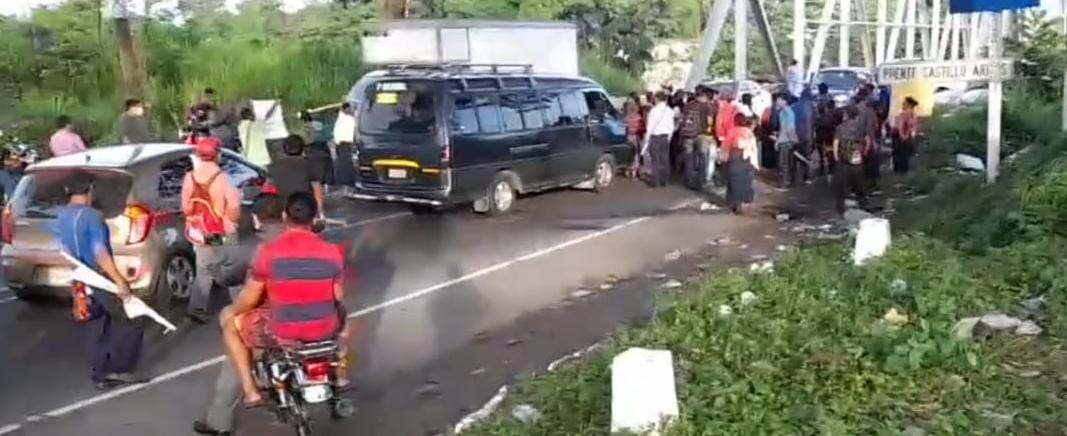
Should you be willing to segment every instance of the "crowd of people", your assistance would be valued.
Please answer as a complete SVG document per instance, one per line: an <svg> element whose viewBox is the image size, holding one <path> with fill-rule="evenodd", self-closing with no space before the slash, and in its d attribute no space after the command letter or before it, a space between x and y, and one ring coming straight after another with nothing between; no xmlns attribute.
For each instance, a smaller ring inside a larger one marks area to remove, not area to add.
<svg viewBox="0 0 1067 436"><path fill-rule="evenodd" d="M865 207L868 192L877 187L882 165L881 147L888 137L892 146L892 165L895 172L908 173L920 134L915 99L908 96L891 124L889 120L889 96L868 82L857 88L846 105L838 105L825 84L820 84L815 92L806 87L790 86L788 90L775 95L773 105L758 115L754 110L752 94L737 95L732 89L718 90L699 85L692 93L667 87L658 92L631 96L624 104L623 111L629 144L634 148L635 161L630 165L629 177L645 179L652 187L662 187L677 179L692 189L704 189L725 185L727 202L734 213L743 213L744 206L754 201L754 180L762 170L777 170L776 184L783 189L812 183L817 176L825 176L833 183L838 211L844 213L847 196L854 195L861 208Z"/></svg>

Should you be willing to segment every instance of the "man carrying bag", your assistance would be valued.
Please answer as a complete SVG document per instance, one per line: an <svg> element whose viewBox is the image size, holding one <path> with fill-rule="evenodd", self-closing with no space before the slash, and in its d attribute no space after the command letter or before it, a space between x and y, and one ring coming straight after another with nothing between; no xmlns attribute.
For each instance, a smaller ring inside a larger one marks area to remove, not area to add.
<svg viewBox="0 0 1067 436"><path fill-rule="evenodd" d="M89 174L76 174L69 179L65 188L70 201L57 212L55 232L63 251L87 266L99 272L116 284L118 291L115 295L108 291L97 290L89 295L83 283L73 283L74 301L73 316L87 327L91 373L90 378L98 389L108 389L125 384L138 383L146 381L132 374L141 357L143 330L139 323L128 318L123 307L123 301L131 296L128 284L115 265L110 244L110 232L100 211L92 207L93 187Z"/></svg>

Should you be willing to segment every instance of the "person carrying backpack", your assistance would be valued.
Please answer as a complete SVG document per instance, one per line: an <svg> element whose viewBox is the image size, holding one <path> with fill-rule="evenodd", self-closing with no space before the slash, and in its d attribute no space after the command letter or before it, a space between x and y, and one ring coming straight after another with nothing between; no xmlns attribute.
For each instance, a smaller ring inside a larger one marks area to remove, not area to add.
<svg viewBox="0 0 1067 436"><path fill-rule="evenodd" d="M227 247L236 241L237 225L240 215L240 192L231 185L226 174L217 163L221 141L212 137L197 138L194 147L198 161L193 171L186 174L182 188L182 211L185 217L185 236L193 245L196 258L196 271L195 280L188 307L188 316L198 323L209 322L208 309L212 288L215 283L223 285L225 281L223 267L226 263Z"/></svg>
<svg viewBox="0 0 1067 436"><path fill-rule="evenodd" d="M696 96L683 106L679 133L683 149L684 172L686 183L691 189L699 189L706 183L707 161L708 151L712 145L708 139L704 136L712 122L712 116L708 100L708 94L704 86L698 86L696 90Z"/></svg>

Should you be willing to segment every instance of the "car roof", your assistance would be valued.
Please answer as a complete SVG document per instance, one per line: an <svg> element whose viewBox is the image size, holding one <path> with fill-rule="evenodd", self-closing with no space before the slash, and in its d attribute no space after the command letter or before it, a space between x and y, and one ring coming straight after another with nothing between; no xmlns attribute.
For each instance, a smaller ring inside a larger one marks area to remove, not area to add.
<svg viewBox="0 0 1067 436"><path fill-rule="evenodd" d="M29 171L74 167L104 169L127 169L136 165L183 151L191 151L191 145L177 143L151 143L147 144L117 145L94 148L81 152L49 159L36 163L26 169Z"/></svg>

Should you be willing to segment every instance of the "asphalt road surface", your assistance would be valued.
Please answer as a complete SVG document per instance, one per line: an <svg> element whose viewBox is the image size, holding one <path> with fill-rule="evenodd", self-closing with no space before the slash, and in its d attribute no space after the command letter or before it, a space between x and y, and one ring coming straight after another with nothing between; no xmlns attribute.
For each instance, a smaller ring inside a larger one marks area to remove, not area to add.
<svg viewBox="0 0 1067 436"><path fill-rule="evenodd" d="M611 275L632 276L656 267L671 249L697 250L710 238L728 234L747 221L724 214L701 214L692 209L703 200L695 193L678 188L655 190L624 181L605 194L564 190L522 199L514 213L497 219L478 216L462 210L441 215L415 216L396 206L354 202L329 212L339 223L330 228L326 237L336 242L352 241L357 279L348 284L347 306L356 322L354 375L357 385L384 384L400 372L416 370L472 341L479 333L507 326L523 315L557 304L578 286L596 283ZM0 435L189 435L191 421L199 416L224 357L216 325L196 326L183 321L178 332L152 340L141 366L153 382L106 392L95 391L88 379L82 332L69 316L69 308L61 304L31 304L14 299L7 290L0 290ZM358 414L353 419L323 428L323 434L378 434L369 418ZM239 434L291 435L287 427L256 423Z"/></svg>

